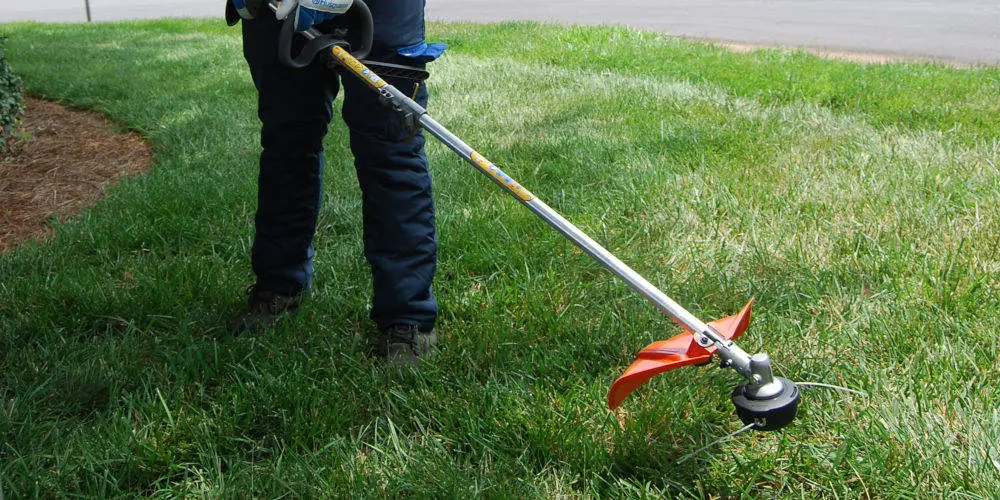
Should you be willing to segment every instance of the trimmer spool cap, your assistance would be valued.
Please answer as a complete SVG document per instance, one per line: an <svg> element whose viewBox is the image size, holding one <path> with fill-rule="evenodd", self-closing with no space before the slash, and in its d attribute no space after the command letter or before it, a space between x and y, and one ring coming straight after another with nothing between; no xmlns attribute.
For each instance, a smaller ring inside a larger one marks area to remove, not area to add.
<svg viewBox="0 0 1000 500"><path fill-rule="evenodd" d="M754 429L762 431L772 431L781 429L793 421L796 415L800 396L797 385L790 380L780 377L775 377L783 386L782 390L773 396L767 398L753 399L748 396L746 390L747 384L740 385L733 389L732 399L738 416L746 425L754 424Z"/></svg>

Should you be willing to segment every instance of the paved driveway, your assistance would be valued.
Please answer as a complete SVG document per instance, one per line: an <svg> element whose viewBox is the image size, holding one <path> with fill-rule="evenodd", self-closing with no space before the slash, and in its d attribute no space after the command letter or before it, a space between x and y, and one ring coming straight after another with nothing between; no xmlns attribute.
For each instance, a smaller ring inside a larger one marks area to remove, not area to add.
<svg viewBox="0 0 1000 500"><path fill-rule="evenodd" d="M584 23L617 23L694 37L770 45L807 46L840 50L933 57L971 62L1000 63L1000 0L638 0L547 0L528 3L498 2L491 0L428 0L429 16L437 19L487 21L511 19Z"/></svg>
<svg viewBox="0 0 1000 500"><path fill-rule="evenodd" d="M494 0L428 0L428 16L432 19L485 22L512 19L595 24L600 23L623 24L687 36L758 44L806 46L842 50L931 57L970 62L1000 63L1000 0L616 0L540 0L532 2L501 2ZM222 0L91 0L94 20L171 16L220 16ZM78 21L84 19L83 0L48 0L41 2L18 0L0 0L0 22L29 19L44 21Z"/></svg>

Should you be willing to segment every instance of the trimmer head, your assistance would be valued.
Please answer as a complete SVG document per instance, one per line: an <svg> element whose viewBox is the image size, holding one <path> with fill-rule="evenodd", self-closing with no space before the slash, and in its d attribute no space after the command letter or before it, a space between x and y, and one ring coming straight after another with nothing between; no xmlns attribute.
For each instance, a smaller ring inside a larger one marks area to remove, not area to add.
<svg viewBox="0 0 1000 500"><path fill-rule="evenodd" d="M790 380L780 377L775 377L775 381L780 383L782 387L781 391L767 398L753 397L747 390L747 384L737 386L733 391L732 398L737 414L743 423L748 425L754 424L753 429L763 431L772 431L781 429L793 421L796 415L800 396L797 385Z"/></svg>
<svg viewBox="0 0 1000 500"><path fill-rule="evenodd" d="M685 366L709 363L713 354L718 350L723 367L734 367L747 381L733 390L732 398L738 417L751 428L764 431L777 430L789 424L796 415L800 397L797 385L788 379L772 376L769 357L762 353L750 356L738 349L732 341L748 329L753 299L738 314L708 323L709 333L717 339L699 342L699 337L681 323L685 332L670 339L652 343L640 351L632 365L613 384L608 397L609 408L613 409L620 405L629 394L657 374Z"/></svg>

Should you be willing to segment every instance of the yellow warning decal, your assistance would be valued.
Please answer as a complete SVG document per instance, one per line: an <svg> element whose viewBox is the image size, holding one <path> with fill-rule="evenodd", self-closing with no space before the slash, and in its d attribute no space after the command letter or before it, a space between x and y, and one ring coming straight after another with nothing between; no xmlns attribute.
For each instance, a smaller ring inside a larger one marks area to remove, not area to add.
<svg viewBox="0 0 1000 500"><path fill-rule="evenodd" d="M525 202L533 200L534 196L516 181L501 170L494 164L478 153L474 151L469 156L476 166L506 187L516 196Z"/></svg>
<svg viewBox="0 0 1000 500"><path fill-rule="evenodd" d="M387 85L385 81L375 73L368 68L348 52L339 46L332 47L332 54L346 67L371 86L378 89Z"/></svg>

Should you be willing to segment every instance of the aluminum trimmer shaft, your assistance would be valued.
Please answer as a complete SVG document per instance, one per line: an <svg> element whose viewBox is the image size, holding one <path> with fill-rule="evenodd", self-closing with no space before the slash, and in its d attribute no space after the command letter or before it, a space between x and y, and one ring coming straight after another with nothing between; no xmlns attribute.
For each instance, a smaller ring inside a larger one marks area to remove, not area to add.
<svg viewBox="0 0 1000 500"><path fill-rule="evenodd" d="M766 353L752 357L732 341L725 338L665 294L574 225L429 115L427 110L366 67L346 50L340 47L333 47L332 55L345 67L353 72L368 85L404 112L418 116L421 127L479 170L533 212L620 278L693 333L703 347L712 345L716 348L724 366L731 367L755 385L759 386L761 392L776 391L781 389L767 386L774 382Z"/></svg>

